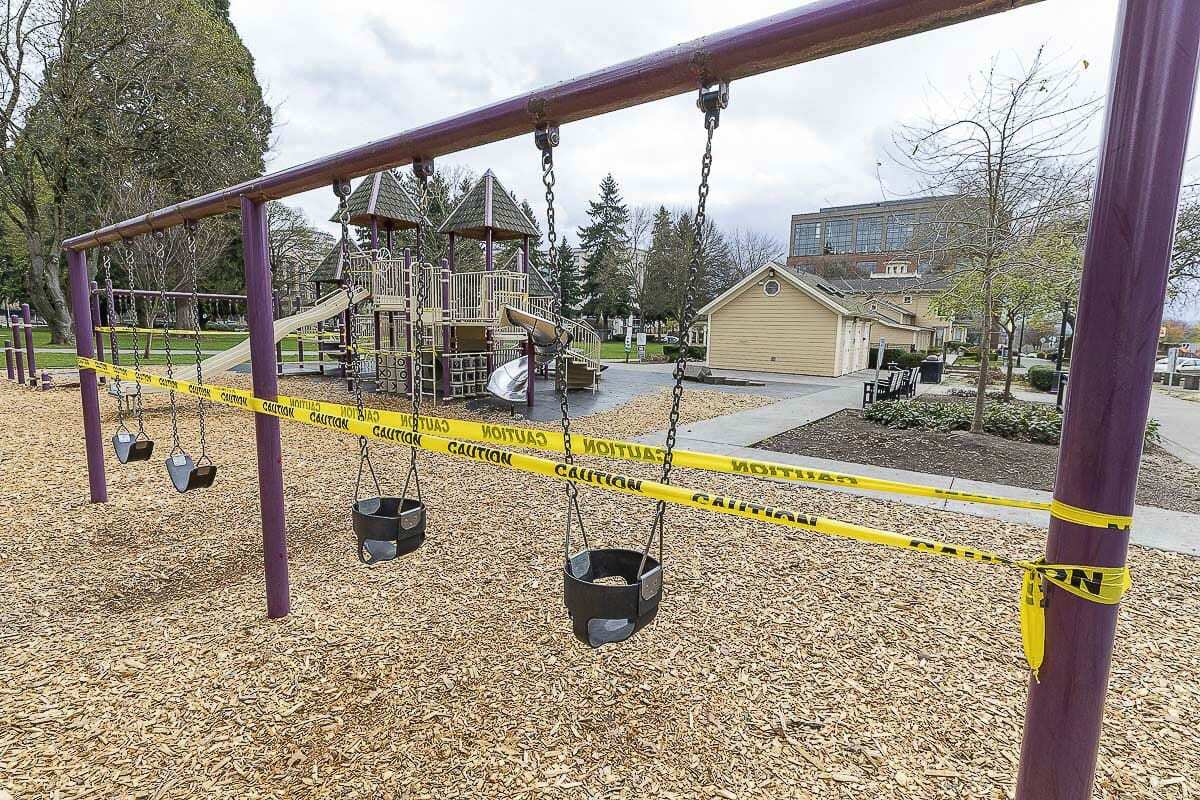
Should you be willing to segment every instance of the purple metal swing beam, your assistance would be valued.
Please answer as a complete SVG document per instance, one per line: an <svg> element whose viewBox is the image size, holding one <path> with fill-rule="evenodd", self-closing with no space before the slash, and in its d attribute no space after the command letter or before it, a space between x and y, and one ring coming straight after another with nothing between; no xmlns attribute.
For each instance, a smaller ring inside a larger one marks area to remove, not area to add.
<svg viewBox="0 0 1200 800"><path fill-rule="evenodd" d="M333 179L347 179L410 163L417 157L427 159L518 136L531 135L535 121L546 120L563 124L697 90L700 79L735 80L896 39L1041 1L1039 0L824 0L663 50L300 165L68 239L63 243L67 250L81 250L238 209L243 195L262 202L332 185Z"/></svg>

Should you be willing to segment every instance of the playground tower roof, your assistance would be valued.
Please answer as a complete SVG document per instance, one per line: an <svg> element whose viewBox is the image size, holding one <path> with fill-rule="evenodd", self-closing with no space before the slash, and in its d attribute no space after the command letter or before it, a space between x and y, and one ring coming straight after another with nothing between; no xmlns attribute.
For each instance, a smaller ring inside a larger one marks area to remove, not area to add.
<svg viewBox="0 0 1200 800"><path fill-rule="evenodd" d="M390 170L383 170L366 177L354 190L347 199L347 205L350 216L350 224L358 226L370 226L372 220L395 223L394 227L399 229L414 228L422 224L424 220L417 205L395 174ZM337 223L338 217L336 213L329 221Z"/></svg>
<svg viewBox="0 0 1200 800"><path fill-rule="evenodd" d="M454 233L471 239L484 239L488 228L492 229L493 240L517 239L527 236L536 238L539 233L533 222L520 208L489 168L468 192L439 228L440 233Z"/></svg>

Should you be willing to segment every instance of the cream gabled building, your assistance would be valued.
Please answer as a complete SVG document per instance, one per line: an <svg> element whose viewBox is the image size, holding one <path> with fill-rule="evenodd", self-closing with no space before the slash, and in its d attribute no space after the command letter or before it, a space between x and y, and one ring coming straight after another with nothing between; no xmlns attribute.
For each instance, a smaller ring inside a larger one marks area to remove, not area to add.
<svg viewBox="0 0 1200 800"><path fill-rule="evenodd" d="M768 262L699 310L699 319L707 321L708 344L707 364L714 369L732 369L835 377L866 368L872 333L873 315L859 302L817 276L792 270L777 262Z"/></svg>

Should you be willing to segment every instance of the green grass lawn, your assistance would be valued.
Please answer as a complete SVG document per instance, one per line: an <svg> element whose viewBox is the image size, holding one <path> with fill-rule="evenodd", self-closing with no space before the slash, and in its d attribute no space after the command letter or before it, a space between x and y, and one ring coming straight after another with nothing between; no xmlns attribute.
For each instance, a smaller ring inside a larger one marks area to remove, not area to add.
<svg viewBox="0 0 1200 800"><path fill-rule="evenodd" d="M623 360L625 356L624 341L609 341L602 343L600 357L607 360ZM646 346L647 359L663 359L663 343L648 342ZM637 347L636 343L631 346L630 361L635 361L637 357Z"/></svg>

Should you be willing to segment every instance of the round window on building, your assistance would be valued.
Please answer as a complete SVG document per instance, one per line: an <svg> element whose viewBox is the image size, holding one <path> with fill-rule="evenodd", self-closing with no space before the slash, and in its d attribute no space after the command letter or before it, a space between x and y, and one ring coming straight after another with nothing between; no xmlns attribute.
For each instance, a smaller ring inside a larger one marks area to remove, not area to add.
<svg viewBox="0 0 1200 800"><path fill-rule="evenodd" d="M764 283L763 288L765 295L771 297L778 295L780 291L780 284L778 280L774 279L769 279Z"/></svg>

